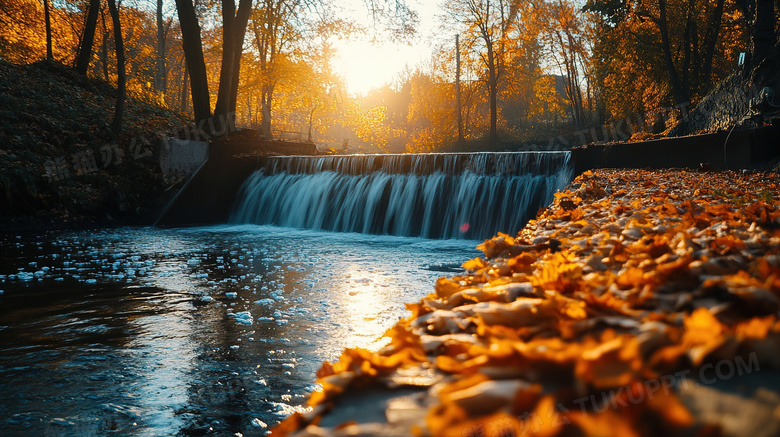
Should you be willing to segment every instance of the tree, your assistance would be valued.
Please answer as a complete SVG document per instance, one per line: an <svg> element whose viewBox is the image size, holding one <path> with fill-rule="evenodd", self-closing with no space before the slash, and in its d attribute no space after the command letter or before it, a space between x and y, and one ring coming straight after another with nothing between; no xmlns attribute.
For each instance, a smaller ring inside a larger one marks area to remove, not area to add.
<svg viewBox="0 0 780 437"><path fill-rule="evenodd" d="M52 35L50 15L50 11L49 0L44 0L44 14L45 20L46 42L46 56L47 60L53 60L52 43Z"/></svg>
<svg viewBox="0 0 780 437"><path fill-rule="evenodd" d="M564 87L575 129L581 129L585 124L585 112L582 93L582 77L589 73L589 52L587 48L588 30L589 25L575 5L570 1L558 0L543 4L539 14L542 21L542 33L545 37L544 40L550 52L550 57L558 67L560 73L565 78Z"/></svg>
<svg viewBox="0 0 780 437"><path fill-rule="evenodd" d="M661 43L666 67L677 103L689 102L689 90L690 72L691 50L690 46L691 30L692 21L690 17L692 10L686 11L686 21L684 30L682 43L683 49L683 58L681 68L681 75L678 75L677 69L675 65L672 52L671 39L669 32L669 23L666 0L658 0L658 17L648 16L658 26L661 38ZM695 0L689 2L689 10L694 6Z"/></svg>
<svg viewBox="0 0 780 437"><path fill-rule="evenodd" d="M320 47L309 47L307 59L299 63L302 71L298 74L299 78L300 88L303 94L299 100L308 114L306 132L307 130L307 141L314 141L314 128L322 128L323 114L336 112L338 100L342 97L342 86L332 69L331 62L334 52L333 48L327 37L321 37ZM315 120L320 122L315 124Z"/></svg>
<svg viewBox="0 0 780 437"><path fill-rule="evenodd" d="M182 46L184 51L190 83L193 112L196 121L200 122L211 118L211 108L206 66L203 53L200 27L192 0L176 0L176 4L182 33Z"/></svg>
<svg viewBox="0 0 780 437"><path fill-rule="evenodd" d="M777 35L775 29L777 21L777 17L775 11L775 5L773 0L754 0L737 2L744 5L744 9L751 22L752 26L750 38L751 46L751 60L753 69L758 67L763 60L768 56L777 42ZM750 9L754 9L754 13L750 14Z"/></svg>
<svg viewBox="0 0 780 437"><path fill-rule="evenodd" d="M300 0L261 0L252 17L252 30L254 34L255 49L260 71L262 84L260 100L261 104L261 131L264 138L271 138L273 97L275 88L279 79L279 58L285 56L285 51L295 38L296 34L292 22L295 17Z"/></svg>
<svg viewBox="0 0 780 437"><path fill-rule="evenodd" d="M241 60L244 36L251 11L252 0L240 0L237 10L234 0L221 0L222 30L221 48L222 52L216 105L213 111L219 116L236 111L241 68ZM182 35L182 42L187 65L190 75L190 83L193 107L197 121L211 118L210 96L200 27L192 0L176 0ZM296 17L297 9L304 4L302 0L262 0L255 10L255 16L252 20L258 47L259 58L268 68L272 55L278 56L280 52L279 43L285 38L279 38L278 31L297 31L288 18ZM273 96L273 80L269 80L262 98L263 113L263 132L268 137L270 130L270 115ZM394 16L413 17L417 16L407 9L403 0L391 2L396 5ZM393 23L401 24L400 29L389 29L395 33L399 31L406 35L413 20L402 20ZM380 7L383 2L368 0L366 5L374 11L385 10ZM307 7L322 6L322 2L317 1L312 3L306 3ZM265 71L262 76L272 76Z"/></svg>
<svg viewBox="0 0 780 437"><path fill-rule="evenodd" d="M222 0L222 59L217 100L214 113L222 120L226 120L222 117L235 112L240 69L240 61L243 50L244 36L246 32L248 21L252 8L252 0L240 0L238 11L236 9L234 0Z"/></svg>
<svg viewBox="0 0 780 437"><path fill-rule="evenodd" d="M165 24L163 13L163 0L157 0L156 15L157 40L155 82L155 88L164 94L167 92L167 65L166 67L167 53L166 44L167 34L173 21L169 18Z"/></svg>
<svg viewBox="0 0 780 437"><path fill-rule="evenodd" d="M462 110L461 93L461 59L459 35L456 35L455 45L456 63L455 91L456 97L456 103L457 125L458 133L457 142L462 143L464 139Z"/></svg>
<svg viewBox="0 0 780 437"><path fill-rule="evenodd" d="M755 30L756 0L640 0L629 2L622 0L588 0L584 9L594 14L597 28L593 61L594 80L598 82L599 94L609 115L620 118L675 104L686 105L697 102L711 91L714 84L724 79L736 69L737 56L749 43L748 36ZM770 20L774 20L773 14L769 13Z"/></svg>
<svg viewBox="0 0 780 437"><path fill-rule="evenodd" d="M105 11L101 8L100 15L101 15L102 31L102 37L101 52L100 57L104 81L109 82L108 61L108 42L110 34L106 22Z"/></svg>
<svg viewBox="0 0 780 437"><path fill-rule="evenodd" d="M467 48L477 50L485 70L490 111L490 121L488 137L491 142L497 142L498 138L497 128L498 110L498 82L501 75L504 62L505 46L510 28L519 11L521 3L508 0L481 0L460 0L447 3L447 9L451 20L457 23L463 23L466 27L466 35L470 40ZM475 44L478 40L482 44Z"/></svg>
<svg viewBox="0 0 780 437"><path fill-rule="evenodd" d="M450 145L457 139L456 134L452 127L457 121L457 115L452 110L452 105L454 89L448 77L437 76L441 70L435 63L430 67L431 74L418 70L411 74L408 80L410 99L407 112L406 128L407 132L407 151L416 152L428 152L442 149Z"/></svg>
<svg viewBox="0 0 780 437"><path fill-rule="evenodd" d="M108 5L113 24L117 62L117 70L118 74L117 85L117 99L115 109L114 118L112 124L112 131L116 136L121 130L125 96L126 90L126 82L124 46L119 13L115 0L108 0Z"/></svg>
<svg viewBox="0 0 780 437"><path fill-rule="evenodd" d="M90 0L89 2L87 18L84 29L82 39L76 64L76 70L79 74L86 75L92 56L92 49L97 26L97 21L101 6L101 0Z"/></svg>
<svg viewBox="0 0 780 437"><path fill-rule="evenodd" d="M508 124L518 133L546 127L539 123L547 123L549 113L541 112L533 112L533 107L536 102L535 89L537 83L544 74L540 65L543 55L550 52L542 51L543 45L536 29L530 29L530 25L524 25L525 35L517 35L509 48L501 86L499 91L502 96L502 112ZM546 62L552 66L553 62ZM554 124L558 123L557 118Z"/></svg>
<svg viewBox="0 0 780 437"><path fill-rule="evenodd" d="M565 115L566 103L558 89L556 77L551 75L544 75L537 80L533 85L532 91L534 97L531 101L529 114L537 119L551 122L554 128L560 119L564 119Z"/></svg>
<svg viewBox="0 0 780 437"><path fill-rule="evenodd" d="M600 29L601 40L613 31L628 30L628 36L639 40L641 44L656 51L662 55L661 64L665 70L674 101L679 104L689 103L694 97L704 95L711 89L715 73L714 65L722 54L718 50L723 28L724 17L729 16L736 6L723 0L640 0L634 3L630 3L619 0L589 0L586 4L585 9L600 15L605 22ZM735 26L735 20L731 18L731 25Z"/></svg>

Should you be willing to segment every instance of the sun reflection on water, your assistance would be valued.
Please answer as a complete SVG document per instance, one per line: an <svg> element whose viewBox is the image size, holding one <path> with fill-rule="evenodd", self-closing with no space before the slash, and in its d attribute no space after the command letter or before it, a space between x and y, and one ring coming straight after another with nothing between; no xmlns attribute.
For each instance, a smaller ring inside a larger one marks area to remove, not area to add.
<svg viewBox="0 0 780 437"><path fill-rule="evenodd" d="M397 289L394 279L386 273L381 271L368 269L364 266L351 264L346 267L345 276L350 278L340 291L341 298L344 303L345 319L343 323L350 327L350 336L344 340L345 347L358 347L375 351L380 349L388 343L389 339L382 337L386 330L392 326L393 322L387 315L387 302L394 300L402 291Z"/></svg>

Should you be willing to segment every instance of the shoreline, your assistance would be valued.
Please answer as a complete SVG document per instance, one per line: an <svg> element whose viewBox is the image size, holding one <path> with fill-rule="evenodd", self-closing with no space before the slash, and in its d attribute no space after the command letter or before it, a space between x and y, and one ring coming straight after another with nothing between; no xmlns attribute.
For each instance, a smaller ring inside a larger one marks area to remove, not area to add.
<svg viewBox="0 0 780 437"><path fill-rule="evenodd" d="M406 307L414 313L386 332L391 344L376 353L347 348L337 363L324 363L317 374L322 390L312 393L305 411L293 414L270 432L273 436L372 435L503 435L581 433L630 432L636 435L686 435L721 431L725 435L774 435L780 428L774 409L780 407L780 352L780 207L780 178L777 173L599 170L582 174L515 237L502 234L478 246L486 255L463 263L470 274L437 280L434 293ZM729 369L754 373L736 381L750 389L743 406L729 397L729 378L714 378ZM771 401L756 406L760 392ZM745 404L754 410L746 419Z"/></svg>

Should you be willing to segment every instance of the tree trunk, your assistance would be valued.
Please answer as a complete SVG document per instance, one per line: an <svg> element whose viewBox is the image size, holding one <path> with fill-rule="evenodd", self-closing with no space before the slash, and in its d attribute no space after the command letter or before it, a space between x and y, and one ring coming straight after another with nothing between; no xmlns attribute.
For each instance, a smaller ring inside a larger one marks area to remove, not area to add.
<svg viewBox="0 0 780 437"><path fill-rule="evenodd" d="M185 114L189 114L190 110L189 101L190 103L189 94L189 72L185 60L185 64L183 70L182 86L181 90L180 103L180 108L181 112Z"/></svg>
<svg viewBox="0 0 780 437"><path fill-rule="evenodd" d="M236 111L238 90L240 78L241 59L243 51L243 46L246 29L247 27L249 14L246 15L246 19L241 18L241 9L239 9L239 17L237 17L237 28L242 29L236 37L234 41L236 49L234 50L233 57L233 67L232 76L230 82L228 109L227 113L232 113ZM251 8L248 7L244 10L251 11Z"/></svg>
<svg viewBox="0 0 780 437"><path fill-rule="evenodd" d="M754 24L751 34L751 57L752 67L755 68L768 56L777 41L777 37L775 33L775 21L774 0L756 0Z"/></svg>
<svg viewBox="0 0 780 437"><path fill-rule="evenodd" d="M273 85L263 87L261 99L261 109L262 113L261 124L261 131L264 139L272 139L271 126L272 126L271 119L273 92Z"/></svg>
<svg viewBox="0 0 780 437"><path fill-rule="evenodd" d="M491 41L487 46L488 76L490 115L489 142L493 143L497 142L498 138L497 129L497 70L495 62L495 57Z"/></svg>
<svg viewBox="0 0 780 437"><path fill-rule="evenodd" d="M253 124L252 104L253 100L251 95L248 95L246 99L247 115L247 117L245 123L251 127Z"/></svg>
<svg viewBox="0 0 780 437"><path fill-rule="evenodd" d="M689 99L677 74L672 55L671 43L669 35L666 8L666 0L659 0L659 8L660 16L657 22L661 34L663 54L666 66L677 104L687 103Z"/></svg>
<svg viewBox="0 0 780 437"><path fill-rule="evenodd" d="M76 71L82 75L86 75L92 56L92 51L97 24L98 15L101 7L100 0L90 0L88 10L88 14L76 64Z"/></svg>
<svg viewBox="0 0 780 437"><path fill-rule="evenodd" d="M122 33L121 29L119 13L116 5L115 0L108 0L109 11L111 15L114 29L115 45L117 61L117 98L114 117L112 124L112 131L116 136L120 133L122 125L122 119L126 89L125 88L125 60Z"/></svg>
<svg viewBox="0 0 780 437"><path fill-rule="evenodd" d="M315 112L317 108L315 105L310 111L308 123L308 131L307 140L308 142L312 142L312 138L313 138L312 134L313 128L313 119Z"/></svg>
<svg viewBox="0 0 780 437"><path fill-rule="evenodd" d="M105 15L103 9L100 11L103 30L102 44L101 49L101 58L102 70L105 82L109 82L108 61L108 47L107 43L109 35L109 32L107 28Z"/></svg>
<svg viewBox="0 0 780 437"><path fill-rule="evenodd" d="M456 35L456 75L455 86L456 100L457 122L458 135L457 140L460 144L464 141L462 108L460 84L461 70L461 59L460 52L459 35Z"/></svg>
<svg viewBox="0 0 780 437"><path fill-rule="evenodd" d="M691 42L692 38L695 34L695 4L696 0L690 0L686 13L686 25L684 29L682 45L683 45L683 63L681 69L681 75L682 77L680 86L684 92L685 100L676 102L679 104L689 102L690 92L691 49Z"/></svg>
<svg viewBox="0 0 780 437"><path fill-rule="evenodd" d="M50 11L49 0L44 0L44 14L45 22L46 40L47 60L53 60L52 41L51 25L50 16Z"/></svg>
<svg viewBox="0 0 780 437"><path fill-rule="evenodd" d="M234 0L222 0L223 20L223 49L218 94L214 112L216 117L234 113L236 108L238 84L240 72L240 62L245 34L251 9L252 0L240 0L238 12L235 8Z"/></svg>
<svg viewBox="0 0 780 437"><path fill-rule="evenodd" d="M576 45L573 36L568 29L565 29L566 37L566 44L559 33L559 42L563 50L564 62L566 66L566 71L568 84L567 86L569 95L576 129L580 129L585 126L584 117L584 108L581 90L579 86L579 78L576 64L577 56Z"/></svg>
<svg viewBox="0 0 780 437"><path fill-rule="evenodd" d="M710 21L710 27L708 30L705 42L705 51L702 69L702 78L701 82L703 87L699 92L703 95L710 91L712 76L712 65L717 42L722 25L722 18L725 4L725 0L718 0L715 9L712 19Z"/></svg>
<svg viewBox="0 0 780 437"><path fill-rule="evenodd" d="M252 23L256 46L259 59L261 77L263 82L260 100L260 130L264 138L271 139L273 93L275 89L276 80L274 70L277 53L281 52L285 42L280 30L284 20L284 2L266 2L261 14L253 19Z"/></svg>
<svg viewBox="0 0 780 437"><path fill-rule="evenodd" d="M202 47L200 28L192 0L176 0L177 9L182 33L182 44L190 79L193 111L196 122L211 118L210 98L206 67Z"/></svg>
<svg viewBox="0 0 780 437"><path fill-rule="evenodd" d="M167 81L166 58L166 33L163 18L163 0L157 0L156 18L157 32L157 53L155 81L155 88L164 94L167 92Z"/></svg>
<svg viewBox="0 0 780 437"><path fill-rule="evenodd" d="M222 0L222 56L219 80L219 87L217 93L217 99L214 111L215 117L228 112L229 103L230 81L232 78L233 64L234 58L233 53L235 49L234 41L235 37L235 2L232 0Z"/></svg>

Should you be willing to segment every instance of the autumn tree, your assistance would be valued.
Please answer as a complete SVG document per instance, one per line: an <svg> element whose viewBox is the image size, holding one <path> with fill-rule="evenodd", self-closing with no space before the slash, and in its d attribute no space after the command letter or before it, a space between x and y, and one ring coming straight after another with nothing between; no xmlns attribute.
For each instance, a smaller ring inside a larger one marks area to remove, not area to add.
<svg viewBox="0 0 780 437"><path fill-rule="evenodd" d="M510 42L506 65L504 69L503 79L498 90L502 96L502 113L515 130L525 130L535 126L535 118L542 118L545 114L531 112L536 99L534 92L535 83L543 76L541 63L542 51L542 45L537 35L530 34L514 37Z"/></svg>
<svg viewBox="0 0 780 437"><path fill-rule="evenodd" d="M100 12L101 17L102 31L102 41L100 53L100 62L102 69L103 78L107 83L109 80L108 43L110 34L106 22L105 12L102 8Z"/></svg>
<svg viewBox="0 0 780 437"><path fill-rule="evenodd" d="M58 8L51 8L48 1L44 6L43 2L26 0L0 0L0 55L5 61L17 63L29 63L47 57L49 43L51 43L52 56L62 61L67 61L68 42L66 36L63 20L52 19L52 15L58 18ZM49 20L45 16L44 9L49 9ZM59 36L55 39L46 37L53 34ZM50 24L50 29L45 28L47 20Z"/></svg>
<svg viewBox="0 0 780 437"><path fill-rule="evenodd" d="M240 61L243 50L243 42L251 7L252 0L240 0L237 10L234 0L221 0L222 14L222 55L219 78L217 100L214 113L224 122L224 117L235 111L240 69ZM192 0L176 0L182 35L182 41L189 74L193 109L196 120L201 123L211 117L211 102L207 72L204 55L200 24ZM224 125L221 128L213 125L209 127L224 131Z"/></svg>
<svg viewBox="0 0 780 437"><path fill-rule="evenodd" d="M167 93L167 38L172 22L172 18L164 19L164 4L163 0L157 0L155 18L157 31L156 62L155 79L154 77L155 88L163 94Z"/></svg>
<svg viewBox="0 0 780 437"><path fill-rule="evenodd" d="M46 37L46 57L49 61L53 59L52 43L52 34L50 14L50 9L49 0L43 0L44 8L45 25Z"/></svg>
<svg viewBox="0 0 780 437"><path fill-rule="evenodd" d="M549 58L557 67L559 73L565 78L564 87L574 127L580 129L586 125L586 114L583 96L583 86L589 91L588 75L590 71L589 29L590 23L573 1L554 0L542 4L537 11L537 18L540 22L540 31L545 45L550 54ZM590 101L590 97L586 91L585 101Z"/></svg>
<svg viewBox="0 0 780 437"><path fill-rule="evenodd" d="M236 112L236 102L239 83L240 64L243 51L244 39L249 18L252 11L252 0L239 0L238 10L233 0L222 0L222 59L220 71L218 94L214 114L222 120L230 114Z"/></svg>
<svg viewBox="0 0 780 437"><path fill-rule="evenodd" d="M305 120L307 141L313 141L315 129L324 129L327 125L326 121L330 121L334 118L327 115L338 112L338 106L345 96L344 84L338 78L333 70L332 61L335 51L328 37L322 35L328 30L320 29L316 32L320 35L319 44L312 44L307 51L306 61L298 63L302 70L298 74L300 86L297 88L303 93L298 100L302 109L307 116Z"/></svg>
<svg viewBox="0 0 780 437"><path fill-rule="evenodd" d="M126 80L124 47L119 12L115 0L108 0L108 5L114 28L115 48L116 52L118 76L117 83L117 97L114 118L112 124L112 131L116 136L121 130L125 96L126 91L125 84Z"/></svg>
<svg viewBox="0 0 780 437"><path fill-rule="evenodd" d="M497 126L498 110L498 83L502 70L506 38L512 22L517 13L518 4L501 0L461 0L446 3L447 12L452 22L465 24L466 47L477 51L485 69L490 109L490 124L488 138L492 143L498 140Z"/></svg>
<svg viewBox="0 0 780 437"><path fill-rule="evenodd" d="M716 80L723 79L725 74L734 68L739 47L744 39L744 28L753 26L755 10L755 2L747 1L701 0L639 0L631 3L618 0L589 0L584 8L598 15L599 21L597 47L597 60L601 65L600 80L616 80L622 74L642 76L642 81L648 75L657 76L658 69L662 67L665 78L661 78L662 82L652 79L654 91L664 94L663 89L668 86L674 104L687 104L706 94ZM629 51L637 51L636 56L651 60L645 69L633 73L629 71L607 73L603 68L610 63L609 57L634 57Z"/></svg>
<svg viewBox="0 0 780 437"><path fill-rule="evenodd" d="M563 93L559 92L559 77L563 83L566 79L558 76L550 75L544 75L534 82L531 90L533 97L529 109L530 116L538 120L545 121L552 125L553 128L557 127L558 123L566 117L566 104Z"/></svg>
<svg viewBox="0 0 780 437"><path fill-rule="evenodd" d="M332 70L331 61L335 51L327 40L321 40L319 45L313 42L305 47L306 51L294 57L285 57L282 64L276 66L279 76L274 87L274 129L282 131L297 133L298 139L312 141L321 134L327 132L331 125L339 123L339 112L343 111L342 104L346 96L345 85ZM261 94L265 83L256 84Z"/></svg>
<svg viewBox="0 0 780 437"><path fill-rule="evenodd" d="M669 76L676 102L680 104L690 101L692 76L708 88L711 81L711 67L715 46L721 26L725 0L716 0L715 4L702 1L700 5L694 0L687 1L677 10L670 10L668 0L657 0L657 14L654 10L656 5L640 5L638 12L640 18L651 20L657 26L661 41L661 47L667 72ZM682 57L676 56L672 44L672 38L679 41L677 53L682 52ZM700 34L697 30L698 26L706 27L702 44L699 43ZM677 35L672 35L674 24L682 24L682 32L677 31ZM707 88L699 91L707 92ZM704 50L699 50L700 44Z"/></svg>
<svg viewBox="0 0 780 437"><path fill-rule="evenodd" d="M97 27L98 18L101 7L101 0L90 0L89 3L87 17L82 35L82 38L76 63L76 72L86 76L92 56L92 50Z"/></svg>
<svg viewBox="0 0 780 437"><path fill-rule="evenodd" d="M430 74L419 69L412 73L409 79L410 87L410 99L407 118L407 151L416 152L429 152L443 149L457 140L456 131L453 127L457 124L457 115L451 109L454 98L454 88L448 78L439 76L433 72L437 69L430 68Z"/></svg>
<svg viewBox="0 0 780 437"><path fill-rule="evenodd" d="M299 11L300 0L260 0L252 15L251 27L254 37L255 53L261 77L261 131L264 138L271 138L272 112L274 92L279 80L282 67L288 50L298 35L294 22Z"/></svg>
<svg viewBox="0 0 780 437"><path fill-rule="evenodd" d="M768 55L777 42L778 38L777 31L777 12L774 0L734 0L749 28L749 41L750 64L751 68L756 68Z"/></svg>
<svg viewBox="0 0 780 437"><path fill-rule="evenodd" d="M207 71L202 47L201 30L192 0L176 0L176 4L182 33L182 43L189 75L193 111L196 121L211 119L211 107Z"/></svg>

